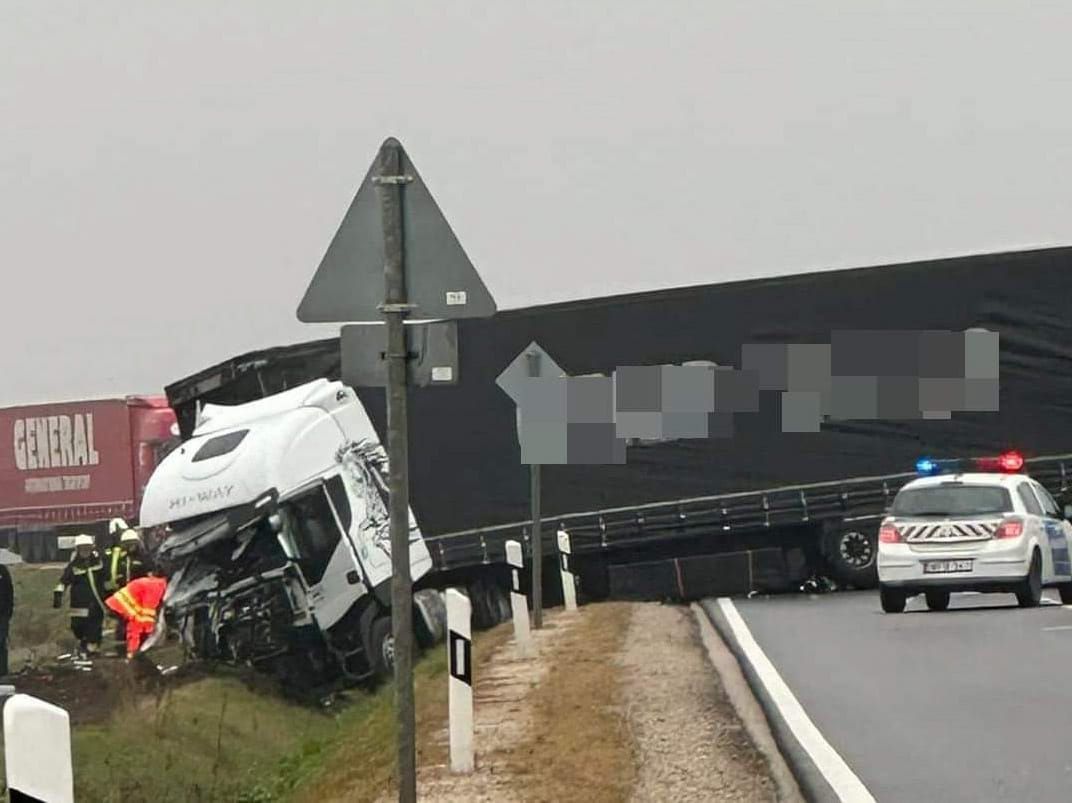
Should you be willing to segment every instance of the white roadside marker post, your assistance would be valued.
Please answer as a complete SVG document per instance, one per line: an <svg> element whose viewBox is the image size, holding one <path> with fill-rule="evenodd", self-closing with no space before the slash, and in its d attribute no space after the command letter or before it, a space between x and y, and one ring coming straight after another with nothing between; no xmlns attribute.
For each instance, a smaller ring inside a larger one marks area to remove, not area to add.
<svg viewBox="0 0 1072 803"><path fill-rule="evenodd" d="M446 591L447 600L449 668L449 727L451 771L455 773L471 773L474 768L474 725L472 687L471 603L468 597L459 590L452 588Z"/></svg>
<svg viewBox="0 0 1072 803"><path fill-rule="evenodd" d="M530 657L532 650L529 614L526 596L521 591L520 579L523 566L523 554L521 544L515 540L510 540L505 543L507 562L511 568L511 603L515 642L522 657Z"/></svg>
<svg viewBox="0 0 1072 803"><path fill-rule="evenodd" d="M7 788L12 800L43 801L50 803L74 803L72 759L69 716L67 711L26 694L15 694L6 701L3 712L4 746Z"/></svg>
<svg viewBox="0 0 1072 803"><path fill-rule="evenodd" d="M574 576L570 562L570 558L572 553L569 532L561 527L557 533L557 538L560 555L560 570L565 608L568 611L577 611L577 606Z"/></svg>

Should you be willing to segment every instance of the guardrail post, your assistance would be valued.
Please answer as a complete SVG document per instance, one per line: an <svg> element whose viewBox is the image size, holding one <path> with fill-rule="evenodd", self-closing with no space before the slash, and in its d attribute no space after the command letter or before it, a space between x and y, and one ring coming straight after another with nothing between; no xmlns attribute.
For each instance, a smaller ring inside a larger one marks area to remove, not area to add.
<svg viewBox="0 0 1072 803"><path fill-rule="evenodd" d="M524 657L528 657L532 650L529 616L527 601L525 596L521 591L521 572L523 568L523 554L521 544L515 540L510 540L505 543L507 562L511 568L511 603L515 640L519 653Z"/></svg>
<svg viewBox="0 0 1072 803"><path fill-rule="evenodd" d="M73 776L69 715L67 711L26 694L15 694L6 701L3 712L4 746L7 788L11 800L44 801L51 803L74 803Z"/></svg>
<svg viewBox="0 0 1072 803"><path fill-rule="evenodd" d="M473 679L471 637L471 603L468 597L456 588L447 589L448 637L447 641L449 660L449 733L451 770L455 773L471 773L474 768L474 753L473 740L474 726L472 688Z"/></svg>
<svg viewBox="0 0 1072 803"><path fill-rule="evenodd" d="M557 533L558 546L560 554L560 569L563 591L564 604L567 611L577 611L575 583L570 560L572 554L570 536L566 528L560 528Z"/></svg>

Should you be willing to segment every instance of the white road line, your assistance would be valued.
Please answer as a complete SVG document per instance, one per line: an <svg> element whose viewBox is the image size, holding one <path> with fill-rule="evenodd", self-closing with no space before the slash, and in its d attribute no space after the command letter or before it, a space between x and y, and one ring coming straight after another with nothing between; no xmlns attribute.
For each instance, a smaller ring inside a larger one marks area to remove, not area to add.
<svg viewBox="0 0 1072 803"><path fill-rule="evenodd" d="M1058 626L1046 627L1042 629L1045 632L1053 631L1057 631L1072 630L1072 625L1068 625L1066 626Z"/></svg>
<svg viewBox="0 0 1072 803"><path fill-rule="evenodd" d="M731 600L727 598L719 598L718 603L735 637L778 710L797 740L839 798L847 803L871 803L875 800L868 790L833 747L829 744L808 716L795 696L757 642Z"/></svg>

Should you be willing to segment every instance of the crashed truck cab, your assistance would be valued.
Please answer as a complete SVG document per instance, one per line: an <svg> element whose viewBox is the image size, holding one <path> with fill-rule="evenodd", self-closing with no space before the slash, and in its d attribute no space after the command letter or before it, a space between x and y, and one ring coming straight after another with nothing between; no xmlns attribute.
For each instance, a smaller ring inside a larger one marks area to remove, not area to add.
<svg viewBox="0 0 1072 803"><path fill-rule="evenodd" d="M389 608L391 571L386 455L356 394L341 383L321 379L273 396L237 406L206 405L191 438L167 457L152 475L144 494L140 519L143 527L166 526L168 533L157 554L169 577L161 626L177 631L189 652L198 657L251 665L306 687L391 674L393 657ZM419 641L432 644L443 635L442 601L435 591L415 594L415 626ZM410 516L410 557L413 580L417 582L431 570L431 558L411 511Z"/></svg>

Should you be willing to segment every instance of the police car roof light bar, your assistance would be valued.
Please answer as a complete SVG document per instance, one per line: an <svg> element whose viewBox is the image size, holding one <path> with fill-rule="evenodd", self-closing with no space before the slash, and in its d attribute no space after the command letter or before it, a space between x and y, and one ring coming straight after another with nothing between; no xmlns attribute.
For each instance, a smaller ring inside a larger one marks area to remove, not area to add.
<svg viewBox="0 0 1072 803"><path fill-rule="evenodd" d="M1019 452L1009 451L995 457L981 457L968 460L957 459L937 460L925 457L919 459L916 463L916 473L922 476L931 476L941 474L950 474L965 473L965 468L970 468L980 472L1015 473L1022 471L1024 466L1024 458Z"/></svg>

